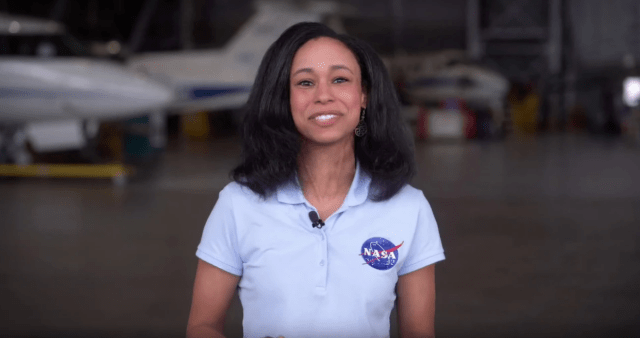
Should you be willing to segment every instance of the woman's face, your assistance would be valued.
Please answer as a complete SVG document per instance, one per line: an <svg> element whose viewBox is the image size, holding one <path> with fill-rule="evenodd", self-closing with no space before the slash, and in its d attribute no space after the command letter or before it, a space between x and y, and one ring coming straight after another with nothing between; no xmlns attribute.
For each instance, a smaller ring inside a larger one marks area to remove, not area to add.
<svg viewBox="0 0 640 338"><path fill-rule="evenodd" d="M307 42L296 52L292 64L290 82L290 103L293 120L300 134L307 140L315 143L328 144L352 140L354 136L354 131L359 121L361 108L366 108L366 94L362 89L360 68L354 55L343 43L331 38L321 37Z"/></svg>

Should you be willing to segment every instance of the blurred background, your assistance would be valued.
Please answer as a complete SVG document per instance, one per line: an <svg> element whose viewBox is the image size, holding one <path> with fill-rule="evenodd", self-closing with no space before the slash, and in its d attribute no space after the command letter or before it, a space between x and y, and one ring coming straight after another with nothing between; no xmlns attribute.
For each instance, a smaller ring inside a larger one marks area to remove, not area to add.
<svg viewBox="0 0 640 338"><path fill-rule="evenodd" d="M447 259L438 265L436 331L439 337L569 337L634 336L640 333L640 251L638 240L640 193L640 73L640 3L634 0L458 0L440 1L396 0L302 1L156 0L20 1L0 0L0 337L184 337L196 264L195 252L205 222L241 153L237 125L263 53L282 31L299 21L318 21L369 42L384 59L403 105L403 118L415 141L419 173L411 184L425 192L438 221ZM242 337L242 309L236 297L227 316L226 335ZM398 336L393 312L392 337Z"/></svg>

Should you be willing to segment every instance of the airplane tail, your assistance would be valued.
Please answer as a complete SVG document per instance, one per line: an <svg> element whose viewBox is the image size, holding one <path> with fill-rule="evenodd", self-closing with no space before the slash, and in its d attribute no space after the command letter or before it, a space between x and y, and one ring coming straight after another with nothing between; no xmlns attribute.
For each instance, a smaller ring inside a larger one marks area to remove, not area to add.
<svg viewBox="0 0 640 338"><path fill-rule="evenodd" d="M303 2L259 1L256 5L256 13L239 31L230 41L224 49L230 60L241 64L257 66L270 45L289 27L300 22L320 22L324 15L337 12L337 4L330 2L307 1Z"/></svg>

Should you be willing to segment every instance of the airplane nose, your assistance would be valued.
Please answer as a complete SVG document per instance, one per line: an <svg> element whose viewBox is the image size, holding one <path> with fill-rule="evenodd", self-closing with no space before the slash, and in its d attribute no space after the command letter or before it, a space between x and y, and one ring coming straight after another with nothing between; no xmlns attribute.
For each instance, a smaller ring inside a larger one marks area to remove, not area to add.
<svg viewBox="0 0 640 338"><path fill-rule="evenodd" d="M122 98L125 105L121 107L126 110L128 104L132 110L139 110L156 109L164 107L173 100L173 91L169 88L148 78L142 78L136 77L136 79L130 79L130 84L128 86L117 89L114 94Z"/></svg>
<svg viewBox="0 0 640 338"><path fill-rule="evenodd" d="M149 78L145 75L115 64L92 65L90 73L91 91L89 100L78 97L77 99L71 98L67 103L73 109L74 114L87 117L118 118L129 116L138 113L143 114L149 111L157 110L167 106L174 98L173 90Z"/></svg>

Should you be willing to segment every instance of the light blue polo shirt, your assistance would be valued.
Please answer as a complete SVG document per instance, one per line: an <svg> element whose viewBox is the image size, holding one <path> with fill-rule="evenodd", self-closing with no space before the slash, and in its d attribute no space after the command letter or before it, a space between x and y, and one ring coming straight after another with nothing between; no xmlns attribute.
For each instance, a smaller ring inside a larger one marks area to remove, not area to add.
<svg viewBox="0 0 640 338"><path fill-rule="evenodd" d="M244 311L243 326L245 337L388 337L390 333L390 313L394 305L396 284L399 276L419 269L444 259L444 254L436 222L430 207L422 192L408 185L387 201L374 202L367 198L371 179L358 165L354 179L343 205L325 221L323 229L312 228L308 213L315 209L305 198L296 180L281 186L272 197L263 200L249 189L234 182L227 185L220 193L219 198L205 226L201 242L196 254L199 258L232 274L240 276L239 295Z"/></svg>

